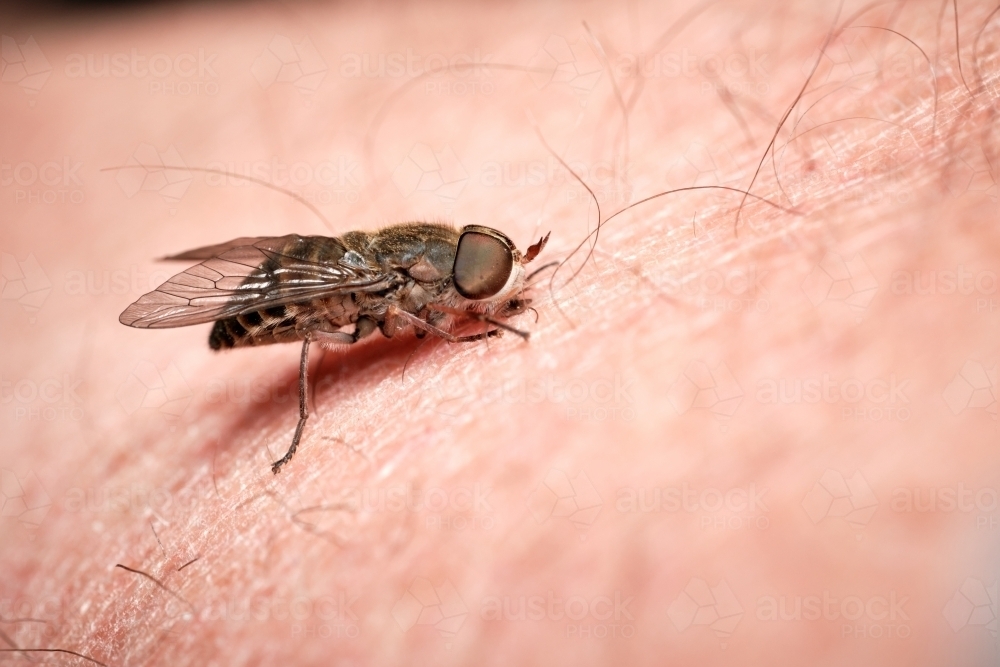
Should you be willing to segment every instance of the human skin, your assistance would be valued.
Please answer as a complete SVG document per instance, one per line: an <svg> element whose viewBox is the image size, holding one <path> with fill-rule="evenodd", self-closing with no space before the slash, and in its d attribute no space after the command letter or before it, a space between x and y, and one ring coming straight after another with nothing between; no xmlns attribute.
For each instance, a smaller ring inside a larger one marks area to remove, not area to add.
<svg viewBox="0 0 1000 667"><path fill-rule="evenodd" d="M69 164L50 178L2 186L4 258L1 463L4 479L0 638L7 648L68 649L106 664L982 664L996 659L997 503L997 327L1000 311L994 111L999 21L986 23L991 8L959 3L962 72L958 71L951 4L878 5L857 18L837 33L807 84L824 39L861 9L721 2L708 7L655 54L652 46L689 7L558 4L165 7L119 15L5 21L18 45L33 36L53 70L36 95L3 83L0 163ZM338 233L409 220L443 220L501 228L523 249L549 230L553 239L537 263L566 259L598 219L587 194L546 149L535 130L594 187L604 214L668 188L716 185L746 189L783 114L804 86L810 91L792 113L751 191L766 203L726 190L697 190L661 197L609 221L586 265L583 251L532 291L536 309L510 321L532 335L459 346L405 335L312 355L313 413L296 457L275 477L269 464L285 451L295 427L298 345L212 353L207 326L148 332L120 326L117 313L179 267L153 258L241 236ZM132 192L130 178L100 169L146 160L143 143L164 154L173 145L187 167L261 168L264 180L282 185L281 164L332 165L323 176L285 185L316 201L328 225L289 196L200 172L165 172L191 181L186 188ZM275 35L310 40L328 70L313 91L277 79L262 54ZM76 75L77 54L128 54L194 57L161 79L129 64L123 76ZM15 271L33 254L52 288L39 309L26 309ZM412 57L410 72L377 67L379 53ZM441 164L440 182L416 168L427 146ZM433 53L451 61L451 71L424 74ZM647 77L638 91L631 62L645 62ZM197 72L199 49L218 56ZM64 653L45 660L85 664ZM12 663L41 656L7 652Z"/></svg>

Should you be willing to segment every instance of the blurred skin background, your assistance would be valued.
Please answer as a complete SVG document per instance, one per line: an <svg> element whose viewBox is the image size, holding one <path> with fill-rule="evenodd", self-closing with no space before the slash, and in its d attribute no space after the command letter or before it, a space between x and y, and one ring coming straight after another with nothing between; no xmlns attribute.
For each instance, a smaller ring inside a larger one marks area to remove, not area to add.
<svg viewBox="0 0 1000 667"><path fill-rule="evenodd" d="M0 655L11 663L192 664L848 664L996 664L998 500L997 365L1000 312L996 113L1000 18L992 5L970 2L780 3L721 1L699 3L172 3L3 7L0 146L0 392ZM528 345L512 336L473 345L376 339L349 351L313 352L314 411L295 459L276 477L269 472L295 428L298 345L211 353L207 327L142 332L119 325L118 313L182 267L154 258L242 236L339 233L413 220L489 225L505 232L523 250L548 230L553 239L538 263L567 260L551 287L544 279L532 290L536 309L511 322L533 334ZM618 215L585 243L599 219L664 190L708 186L654 199ZM247 175L301 197L320 213L269 187L199 168Z"/></svg>

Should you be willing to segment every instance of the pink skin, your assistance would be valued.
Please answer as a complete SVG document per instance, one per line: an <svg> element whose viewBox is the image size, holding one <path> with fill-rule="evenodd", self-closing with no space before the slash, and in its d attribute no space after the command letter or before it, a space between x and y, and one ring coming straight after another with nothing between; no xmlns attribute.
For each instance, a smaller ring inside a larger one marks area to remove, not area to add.
<svg viewBox="0 0 1000 667"><path fill-rule="evenodd" d="M52 287L39 310L18 304L18 281L5 254L2 330L4 515L0 543L0 644L77 651L109 665L160 664L984 664L997 658L985 591L997 580L997 385L1000 255L993 120L1000 21L985 24L989 8L960 1L961 74L957 66L951 3L880 4L851 23L889 27L920 44L935 63L936 87L921 52L894 32L853 27L836 37L752 188L792 213L748 199L734 235L737 194L715 190L663 197L617 217L602 230L595 257L552 302L544 286L533 290L537 308L510 321L533 335L465 345L377 337L349 351L313 355L314 412L296 457L275 477L268 465L285 451L295 425L298 346L211 353L207 327L145 332L120 326L117 313L175 268L152 258L239 236L337 233L404 220L449 220L501 228L523 250L549 229L553 240L534 266L565 257L597 219L588 197L539 143L532 122L601 196L603 213L670 187L717 184L746 187L782 114L803 85L832 22L832 9L749 2L712 5L653 58L622 56L652 46L684 10L658 5L471 5L186 7L61 22L5 22L19 46L32 35L53 70L36 96L3 83L0 162L49 166L47 181L3 186L3 251L22 261L33 254ZM189 185L125 195L138 172L99 172L125 162L143 144L177 151L187 166L258 167L281 182L280 165L303 164L291 185L317 200L329 229L288 196L195 172ZM306 73L327 68L314 93L275 79L280 61L262 53L277 33L298 44L308 36L321 64L302 51ZM78 56L133 53L181 68L160 79L122 60L124 76L97 77L71 69ZM397 54L412 72L450 60L452 71L418 78L379 64L378 54ZM599 39L626 104L620 104L593 42ZM634 106L630 62L649 74ZM582 251L556 277L560 286L582 262ZM491 63L489 72L468 73L473 58ZM116 563L156 576L167 591ZM86 664L77 657L48 655L58 664ZM420 174L436 155L441 174ZM561 61L559 81L543 78Z"/></svg>

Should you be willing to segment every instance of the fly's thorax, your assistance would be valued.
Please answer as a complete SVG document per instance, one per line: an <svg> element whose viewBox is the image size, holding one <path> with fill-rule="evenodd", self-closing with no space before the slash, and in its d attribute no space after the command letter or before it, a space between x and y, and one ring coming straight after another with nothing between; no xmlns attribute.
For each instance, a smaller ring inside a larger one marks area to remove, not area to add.
<svg viewBox="0 0 1000 667"><path fill-rule="evenodd" d="M396 297L398 306L409 312L416 313L423 311L425 307L432 303L443 303L448 300L448 292L454 292L445 281L425 284L410 280L407 285L398 291Z"/></svg>
<svg viewBox="0 0 1000 667"><path fill-rule="evenodd" d="M458 230L448 225L424 223L408 223L385 228L370 235L367 250L374 261L386 271L404 271L415 280L426 283L445 280L450 276L454 262L459 234Z"/></svg>
<svg viewBox="0 0 1000 667"><path fill-rule="evenodd" d="M288 235L285 242L280 249L281 256L305 261L316 264L322 264L335 265L344 257L345 248L340 239L332 237Z"/></svg>
<svg viewBox="0 0 1000 667"><path fill-rule="evenodd" d="M430 223L403 223L372 232L351 232L340 238L348 251L341 263L355 256L391 275L399 276L392 290L382 293L386 300L411 313L419 312L432 303L483 313L495 313L501 311L513 300L519 299L524 289L525 278L524 257L509 238L500 231L480 225L468 225L459 229L449 225ZM383 311L388 304L367 304L373 310Z"/></svg>

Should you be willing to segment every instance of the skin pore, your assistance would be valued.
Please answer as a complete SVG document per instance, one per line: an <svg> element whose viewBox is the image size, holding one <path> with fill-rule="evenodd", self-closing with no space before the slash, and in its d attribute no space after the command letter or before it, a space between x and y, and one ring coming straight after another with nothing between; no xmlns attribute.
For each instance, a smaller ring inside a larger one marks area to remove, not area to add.
<svg viewBox="0 0 1000 667"><path fill-rule="evenodd" d="M995 659L998 509L997 390L1000 248L997 215L995 112L1000 21L984 3L897 2L817 8L815 3L718 2L680 7L664 3L179 6L59 19L13 16L5 22L19 54L43 53L48 79L27 78L45 69L34 55L21 76L5 36L0 156L3 227L2 374L0 643L4 649L70 650L84 656L4 652L5 660L110 664L984 664ZM536 264L569 258L550 286L545 273L533 291L534 308L510 322L532 333L461 346L404 336L311 355L312 415L295 458L275 477L269 464L286 450L297 420L298 345L211 353L207 327L141 332L118 324L120 311L182 267L152 259L241 236L340 233L408 220L482 224L504 231L522 250L550 230L552 240ZM605 218L634 201L674 188L753 186L737 218L742 193L710 188L660 197L615 217L570 257L599 219L590 195L546 148L540 136L591 187ZM302 194L327 222L288 196L233 178L193 171L100 170L130 162L235 170Z"/></svg>

